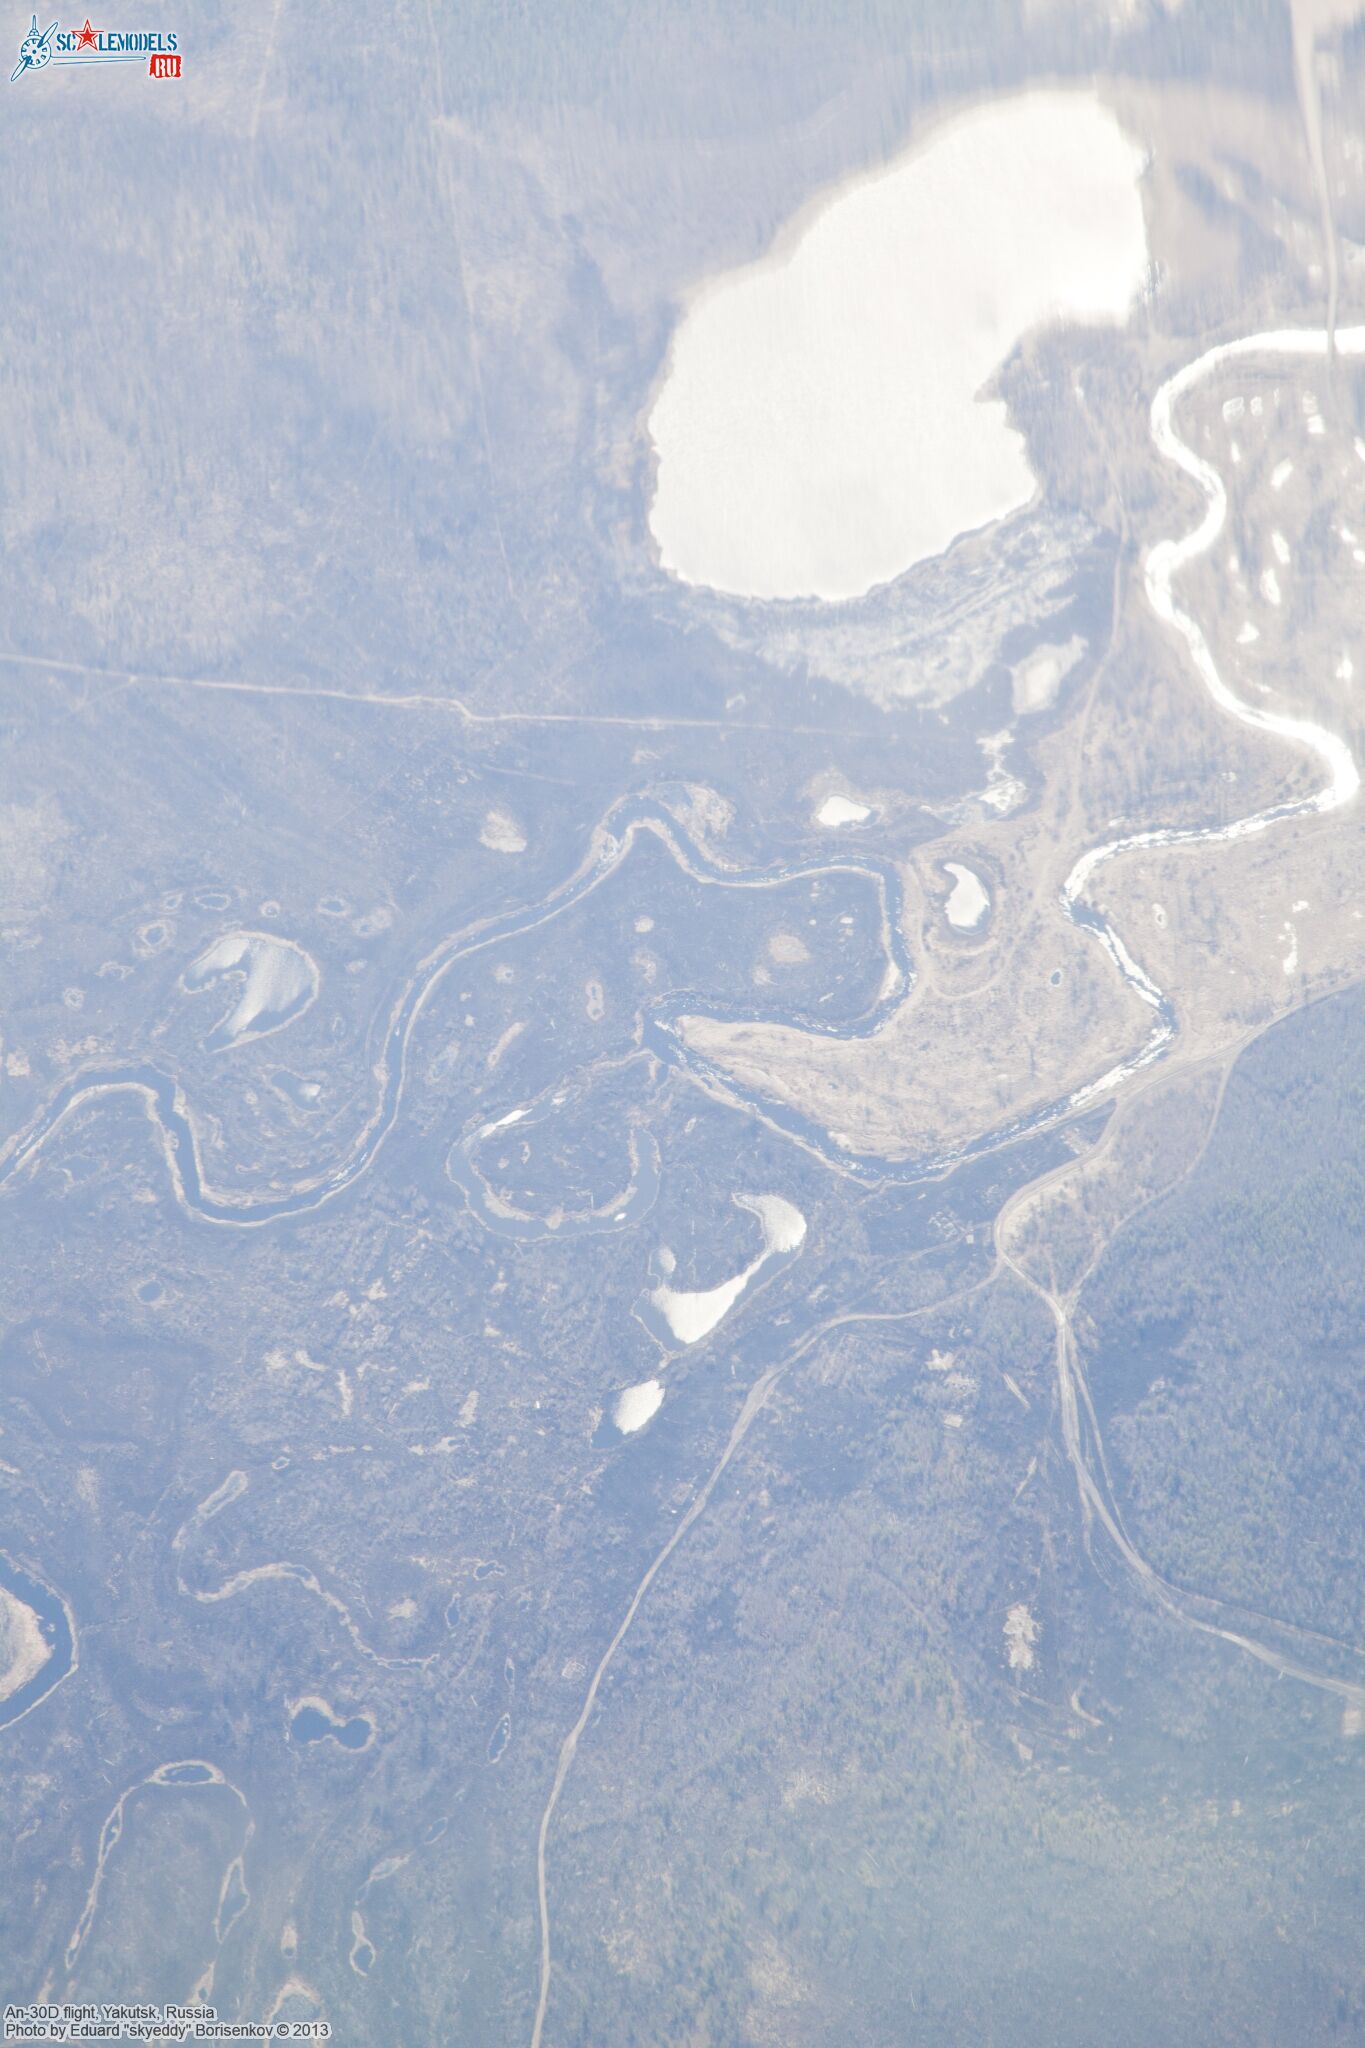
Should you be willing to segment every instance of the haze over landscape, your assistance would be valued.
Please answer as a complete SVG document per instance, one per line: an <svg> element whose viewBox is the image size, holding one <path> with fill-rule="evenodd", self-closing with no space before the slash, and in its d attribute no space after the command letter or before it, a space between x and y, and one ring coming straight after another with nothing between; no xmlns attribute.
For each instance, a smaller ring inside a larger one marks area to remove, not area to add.
<svg viewBox="0 0 1365 2048"><path fill-rule="evenodd" d="M1365 16L1336 0L687 8L293 8L209 4L130 27L15 19L5 125L0 692L0 1786L0 2029L6 2038L728 2048L1340 2044L1365 2035L1359 1916L1365 1753L1362 1340L1365 620Z"/></svg>

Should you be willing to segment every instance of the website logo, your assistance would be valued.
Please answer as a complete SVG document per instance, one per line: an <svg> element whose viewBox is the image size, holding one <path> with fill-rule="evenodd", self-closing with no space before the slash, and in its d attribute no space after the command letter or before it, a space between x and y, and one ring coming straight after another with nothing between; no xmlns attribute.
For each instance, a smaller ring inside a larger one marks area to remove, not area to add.
<svg viewBox="0 0 1365 2048"><path fill-rule="evenodd" d="M57 20L40 32L36 12L20 43L18 60L10 78L11 85L29 73L44 69L50 64L75 67L116 63L145 63L147 75L155 79L182 77L182 60L176 33L159 31L95 29L88 16L80 30L61 30Z"/></svg>

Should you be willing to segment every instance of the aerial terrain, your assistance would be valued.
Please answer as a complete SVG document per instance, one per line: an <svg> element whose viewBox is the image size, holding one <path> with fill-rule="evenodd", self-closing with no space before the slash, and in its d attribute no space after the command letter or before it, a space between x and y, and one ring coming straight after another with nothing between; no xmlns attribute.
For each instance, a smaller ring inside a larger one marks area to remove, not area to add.
<svg viewBox="0 0 1365 2048"><path fill-rule="evenodd" d="M1365 17L1332 0L927 0L511 7L207 2L145 24L176 33L183 69L20 55L5 101L0 457L0 2009L144 2001L357 2048L1005 2048L1357 2042L1365 2037L1365 1261Z"/></svg>

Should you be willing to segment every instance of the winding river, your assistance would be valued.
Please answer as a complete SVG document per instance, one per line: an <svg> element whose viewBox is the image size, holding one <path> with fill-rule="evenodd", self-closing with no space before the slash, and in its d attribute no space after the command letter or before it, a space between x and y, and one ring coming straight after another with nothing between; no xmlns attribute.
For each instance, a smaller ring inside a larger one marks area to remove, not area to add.
<svg viewBox="0 0 1365 2048"><path fill-rule="evenodd" d="M890 863L855 854L774 870L725 868L698 846L663 803L631 798L615 807L595 831L581 865L540 903L467 926L443 940L415 969L394 1000L382 1029L373 1108L347 1154L329 1169L286 1190L245 1196L215 1190L206 1179L190 1109L177 1082L149 1065L91 1068L72 1076L28 1127L0 1150L0 1187L14 1178L69 1116L85 1105L119 1093L140 1098L158 1135L171 1183L181 1205L205 1223L245 1228L318 1209L354 1184L374 1160L401 1110L411 1038L427 1003L456 962L540 928L588 896L620 866L641 832L655 834L689 877L717 887L773 889L805 876L841 871L864 875L879 894L885 967L877 999L860 1019L836 1027L800 1018L800 1029L869 1038L880 1030L912 985L903 938L899 879ZM1170 377L1152 400L1150 426L1155 450L1195 484L1206 500L1200 520L1186 535L1154 544L1144 561L1144 593L1155 617L1177 634L1214 705L1244 725L1316 756L1326 777L1318 792L1213 828L1157 828L1107 841L1081 855L1066 878L1060 901L1065 916L1094 936L1153 1019L1146 1041L1135 1053L1064 1098L946 1157L897 1163L844 1153L821 1128L754 1098L752 1111L814 1150L840 1172L882 1181L915 1181L1004 1142L1040 1130L1114 1090L1170 1047L1179 1027L1169 1000L1085 896L1098 869L1122 855L1147 849L1236 842L1297 817L1328 814L1353 802L1361 779L1348 743L1317 723L1247 704L1224 682L1201 627L1175 600L1175 581L1224 531L1229 506L1222 476L1181 438L1174 420L1179 402L1224 363L1259 356L1326 359L1327 330L1280 329L1215 345ZM1035 1284L1003 1250L1003 1260L1048 1301L1057 1320L1057 1366L1065 1444L1079 1482L1084 1519L1101 1523L1130 1572L1164 1608L1282 1672L1362 1705L1365 1684L1316 1670L1222 1620L1217 1602L1198 1602L1162 1582L1133 1546L1094 1467L1104 1459L1063 1303ZM537 1843L541 1968L533 2041L540 2042L552 1974L545 1846L559 1797L609 1664L654 1579L705 1507L714 1487L780 1375L770 1370L751 1388L721 1457L645 1575L589 1683L577 1720L563 1743ZM226 1785L243 1807L243 1848L251 1835L250 1811L213 1765L185 1760L159 1767L121 1796L102 1829L95 1875L66 1954L67 1969L74 1964L96 1912L105 1866L121 1835L126 1802L145 1786ZM785 1021L778 1013L716 1008L691 991L675 993L644 1014L643 1039L658 1054L744 1103L731 1082L681 1045L677 1023L690 1012ZM65 1616L59 1603L48 1612L56 1653L33 1699L16 1692L0 1725L36 1704L74 1663L74 1643L58 1641ZM223 1881L216 1931L219 1941L246 1899L239 1852ZM467 1144L452 1155L455 1173L475 1214L489 1205ZM630 1201L651 1200L657 1156L632 1148ZM1365 356L1365 325L1337 331L1335 347L1342 356ZM276 1564L193 1596L219 1600L262 1571L301 1577L295 1568ZM518 1215L496 1219L514 1235L543 1221ZM16 1594L34 1604L41 1590L27 1579L10 1579ZM222 1502L222 1489L195 1512L202 1517ZM596 1212L577 1227L602 1227Z"/></svg>
<svg viewBox="0 0 1365 2048"><path fill-rule="evenodd" d="M699 883L727 888L776 890L797 881L838 873L860 874L870 881L879 898L879 938L887 962L876 1001L863 1017L841 1027L804 1014L792 1020L803 1030L829 1037L872 1035L885 1022L913 981L902 933L900 881L891 863L849 853L769 870L722 866L703 851L669 811L656 801L631 796L615 806L593 833L588 851L578 869L538 904L485 919L451 934L418 964L391 1007L374 1070L379 1092L374 1107L347 1154L331 1168L282 1192L254 1195L217 1190L208 1182L188 1102L176 1081L148 1064L78 1070L29 1125L0 1148L0 1189L29 1161L68 1117L90 1102L124 1093L140 1098L159 1138L172 1188L183 1207L203 1222L252 1228L320 1208L352 1186L370 1166L396 1120L406 1084L408 1051L417 1022L443 979L459 962L537 930L586 899L622 865L642 833L660 839L684 873ZM678 1017L699 1012L731 1021L767 1021L771 1011L715 1003L701 990L679 990L654 1006L643 1018L644 1038L665 1058L681 1064L685 1058L674 1028Z"/></svg>
<svg viewBox="0 0 1365 2048"><path fill-rule="evenodd" d="M1074 923L1094 933L1135 992L1154 1011L1154 1027L1140 1052L1071 1096L1061 1109L1080 1107L1158 1057L1175 1036L1176 1024L1168 999L1130 954L1117 933L1081 899L1087 882L1105 862L1136 848L1237 841L1296 816L1326 813L1350 803L1359 789L1359 772L1346 742L1314 723L1248 706L1225 684L1198 623L1174 602L1175 576L1214 543L1227 521L1227 496L1221 477L1179 438L1171 415L1178 399L1226 360L1271 352L1326 356L1327 333L1289 330L1254 336L1210 349L1163 384L1152 403L1151 430L1157 449L1199 484L1207 499L1204 516L1188 536L1155 544L1145 560L1145 592L1155 615L1181 635L1197 670L1218 707L1248 725L1311 751L1323 761L1329 777L1316 796L1267 809L1218 829L1158 829L1113 840L1091 850L1076 863L1063 886L1062 907ZM1249 1617L1261 1630L1284 1638L1286 1648L1247 1628L1247 1617L1224 1602L1176 1589L1156 1572L1129 1537L1110 1492L1102 1440L1071 1327L1070 1307L1055 1290L1034 1279L1005 1244L1012 1201L999 1212L993 1231L998 1259L1047 1304L1055 1320L1057 1384L1064 1446L1076 1478L1087 1546L1094 1521L1102 1527L1134 1581L1164 1612L1285 1675L1365 1709L1365 1680L1324 1669L1322 1659L1337 1655L1361 1663L1360 1651L1265 1616ZM824 1332L811 1332L787 1361L755 1382L717 1464L677 1528L646 1571L588 1686L579 1715L563 1743L536 1844L541 1971L530 2048L542 2048L553 1969L547 1866L548 1837L556 1809L605 1673L654 1579L699 1514L753 1418L785 1370ZM1339 332L1336 345L1345 354L1365 354L1365 326Z"/></svg>
<svg viewBox="0 0 1365 2048"><path fill-rule="evenodd" d="M376 1102L348 1151L329 1168L284 1190L244 1194L217 1189L207 1180L191 1109L178 1082L146 1062L75 1072L29 1125L0 1148L0 1189L13 1179L70 1115L100 1099L130 1094L141 1100L157 1134L174 1194L187 1212L210 1224L250 1229L321 1208L347 1191L371 1165L400 1113L413 1034L427 1003L456 963L545 926L597 890L624 863L641 834L656 836L687 876L712 887L773 890L810 877L842 872L864 876L878 893L884 969L877 998L862 1017L837 1025L777 1011L711 1003L700 990L677 990L642 1013L640 1035L649 1049L800 1143L842 1174L872 1182L913 1183L1053 1124L1114 1090L1170 1047L1179 1030L1171 1004L1110 924L1084 900L1087 887L1101 866L1129 852L1183 845L1233 843L1295 817L1330 813L1355 799L1361 776L1346 741L1311 721L1247 704L1224 681L1200 626L1175 600L1178 573L1214 545L1227 520L1228 500L1222 477L1181 439L1174 420L1178 402L1214 371L1232 361L1268 354L1325 360L1329 345L1325 329L1279 329L1215 345L1165 380L1151 403L1150 427L1157 452L1197 484L1206 501L1202 517L1186 535L1154 544L1144 564L1145 595L1155 615L1178 634L1217 707L1251 728L1317 755L1327 774L1319 791L1217 827L1159 828L1112 839L1083 853L1066 878L1060 902L1064 914L1101 944L1132 991L1152 1013L1152 1028L1139 1050L1067 1096L980 1136L956 1152L899 1162L845 1151L824 1129L795 1111L741 1093L726 1074L683 1044L677 1027L685 1014L794 1024L809 1033L844 1038L875 1036L904 999L914 980L903 937L900 879L892 863L854 852L773 869L725 867L698 845L662 800L626 798L596 827L580 866L538 904L507 911L452 932L417 965L390 1006L374 1068ZM483 1224L512 1235L545 1228L541 1218L495 1216L469 1156L473 1131L451 1153L453 1173ZM625 1207L628 1220L649 1206L655 1183L655 1154L632 1140L632 1181ZM1365 356L1365 325L1338 330L1336 350L1344 356ZM617 1221L619 1206L575 1221L580 1229Z"/></svg>
<svg viewBox="0 0 1365 2048"><path fill-rule="evenodd" d="M1326 329L1277 329L1213 346L1162 383L1151 405L1150 429L1157 451L1198 485L1206 500L1203 517L1186 535L1154 544L1144 563L1145 595L1155 615L1177 632L1214 703L1242 724L1317 755L1327 776L1319 792L1216 827L1156 828L1107 841L1081 855L1065 880L1061 907L1072 922L1093 935L1154 1021L1140 1050L1065 1097L986 1133L953 1152L900 1162L845 1151L822 1127L794 1110L742 1094L726 1073L683 1044L677 1026L686 1015L795 1025L808 1033L847 1038L875 1036L909 992L914 978L901 933L901 883L893 865L868 855L848 854L772 870L723 867L701 849L668 809L643 797L622 800L597 827L580 867L538 904L481 921L448 936L415 969L391 1006L375 1068L376 1104L347 1154L333 1167L282 1192L239 1194L214 1189L206 1179L197 1136L184 1093L170 1077L148 1065L83 1070L63 1085L28 1128L0 1147L0 1187L13 1178L71 1113L101 1097L130 1093L141 1099L158 1134L172 1187L180 1203L201 1221L252 1228L322 1207L353 1185L371 1164L397 1118L406 1082L408 1050L418 1019L445 976L460 961L542 927L589 896L623 863L641 833L656 835L691 879L725 888L774 889L799 879L837 872L862 873L878 891L886 966L878 999L862 1018L838 1026L777 1011L711 1003L700 990L677 991L643 1013L643 1039L653 1050L813 1151L840 1172L862 1180L913 1182L1046 1127L1112 1091L1167 1050L1179 1030L1172 1006L1111 925L1083 899L1099 867L1126 853L1182 845L1232 843L1299 816L1327 813L1353 800L1360 786L1359 770L1348 743L1317 723L1245 703L1223 679L1199 624L1175 602L1174 583L1180 572L1215 543L1226 523L1228 503L1223 479L1179 435L1173 418L1179 401L1225 362L1265 355L1326 359ZM1365 356L1365 325L1337 330L1335 346L1341 356Z"/></svg>

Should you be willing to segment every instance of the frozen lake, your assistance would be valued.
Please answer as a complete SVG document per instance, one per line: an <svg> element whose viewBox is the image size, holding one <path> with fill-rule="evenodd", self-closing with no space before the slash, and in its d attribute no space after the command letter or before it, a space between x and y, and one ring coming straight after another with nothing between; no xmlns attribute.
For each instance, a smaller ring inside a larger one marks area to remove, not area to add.
<svg viewBox="0 0 1365 2048"><path fill-rule="evenodd" d="M836 793L825 797L816 814L816 822L830 828L866 822L872 815L870 806L845 795Z"/></svg>
<svg viewBox="0 0 1365 2048"><path fill-rule="evenodd" d="M181 978L185 992L195 994L226 979L239 985L238 995L205 1043L211 1051L246 1042L283 1028L311 1004L317 993L320 977L314 960L297 944L273 934L238 930L223 935L198 956Z"/></svg>
<svg viewBox="0 0 1365 2048"><path fill-rule="evenodd" d="M989 906L989 896L979 877L972 870L957 862L945 862L943 868L954 884L946 904L946 915L950 924L957 930L973 930L979 925Z"/></svg>
<svg viewBox="0 0 1365 2048"><path fill-rule="evenodd" d="M42 1700L76 1667L76 1648L71 1617L59 1595L21 1571L6 1557L0 1554L0 1729L12 1724Z"/></svg>
<svg viewBox="0 0 1365 2048"><path fill-rule="evenodd" d="M781 1196L734 1194L731 1202L757 1216L763 1230L763 1246L758 1255L727 1280L707 1290L676 1290L665 1282L655 1287L646 1298L649 1306L659 1315L674 1339L684 1345L696 1344L711 1333L743 1294L753 1279L774 1257L789 1256L801 1248L806 1232L806 1219L794 1205Z"/></svg>
<svg viewBox="0 0 1365 2048"><path fill-rule="evenodd" d="M34 1680L52 1653L52 1647L42 1634L39 1613L0 1583L0 1701L7 1699Z"/></svg>
<svg viewBox="0 0 1365 2048"><path fill-rule="evenodd" d="M651 1379L622 1391L615 1404L613 1418L617 1430L624 1435L636 1432L650 1420L662 1403L663 1389L658 1379Z"/></svg>
<svg viewBox="0 0 1365 2048"><path fill-rule="evenodd" d="M1001 518L1029 502L1035 488L1022 437L1008 426L1004 404L979 394L1024 334L1051 320L1122 322L1147 277L1147 242L1137 183L1143 157L1093 91L1041 91L988 102L949 120L893 164L817 201L761 262L711 281L686 310L648 423L659 461L650 525L663 567L686 582L754 598L852 599L942 551L960 534Z"/></svg>

